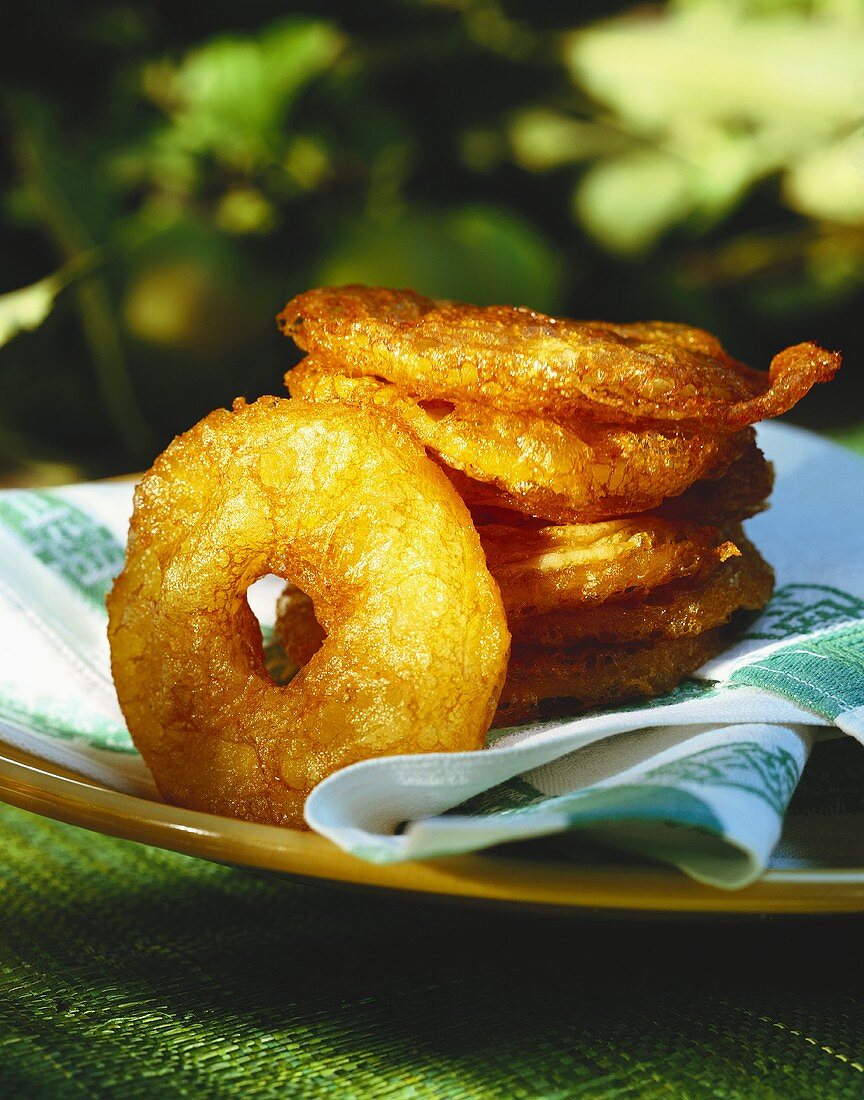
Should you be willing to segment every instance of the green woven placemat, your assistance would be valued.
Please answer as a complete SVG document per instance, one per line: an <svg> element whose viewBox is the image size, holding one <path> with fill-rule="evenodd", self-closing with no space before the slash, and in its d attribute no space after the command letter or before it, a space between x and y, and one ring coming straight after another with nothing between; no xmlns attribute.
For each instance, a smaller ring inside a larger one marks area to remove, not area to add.
<svg viewBox="0 0 864 1100"><path fill-rule="evenodd" d="M162 1097L613 1098L799 1098L864 1097L864 1036L859 949L864 924L861 920L724 923L634 922L549 917L383 898L265 878L86 832L0 807L0 1096L20 1098Z"/></svg>

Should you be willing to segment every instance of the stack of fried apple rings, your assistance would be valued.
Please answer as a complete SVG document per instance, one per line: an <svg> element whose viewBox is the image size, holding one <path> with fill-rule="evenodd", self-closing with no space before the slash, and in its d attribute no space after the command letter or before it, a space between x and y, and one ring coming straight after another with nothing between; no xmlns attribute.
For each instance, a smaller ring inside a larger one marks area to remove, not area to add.
<svg viewBox="0 0 864 1100"><path fill-rule="evenodd" d="M314 290L292 298L279 317L280 326L308 356L285 377L291 394L307 403L357 407L404 430L442 468L470 510L492 576L499 587L513 644L495 726L658 694L671 688L727 645L738 619L763 607L772 592L773 572L743 534L741 522L765 508L773 472L755 442L753 423L788 411L814 384L834 377L840 357L808 343L785 349L773 359L769 373L754 370L729 357L714 337L700 330L669 323L614 324L556 319L528 310L433 301L413 292L345 286ZM291 659L301 666L318 650L325 636L310 598L290 584L279 602L277 631Z"/></svg>
<svg viewBox="0 0 864 1100"><path fill-rule="evenodd" d="M269 396L214 411L168 446L137 486L125 564L108 599L112 672L129 730L166 800L194 809L300 828L309 790L337 769L374 756L482 749L488 728L648 696L670 689L726 645L739 618L764 606L772 590L773 572L742 533L742 521L765 507L773 472L756 445L752 423L788 410L814 383L832 378L840 358L807 343L780 352L765 375L734 361L707 332L670 324L611 325L554 319L525 310L437 303L412 293L346 286L307 292L289 302L279 320L308 356L287 376L291 399ZM260 627L245 597L250 584L270 573L290 581L279 602L277 631L298 672L285 684L268 676Z"/></svg>

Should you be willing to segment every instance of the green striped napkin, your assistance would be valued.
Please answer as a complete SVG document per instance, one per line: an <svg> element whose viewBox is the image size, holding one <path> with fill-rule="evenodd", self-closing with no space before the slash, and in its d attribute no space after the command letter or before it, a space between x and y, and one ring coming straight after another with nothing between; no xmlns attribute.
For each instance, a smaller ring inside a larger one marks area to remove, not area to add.
<svg viewBox="0 0 864 1100"><path fill-rule="evenodd" d="M761 443L778 468L773 509L751 521L749 534L778 571L778 589L768 608L738 643L671 694L640 706L495 732L486 750L475 753L397 757L364 762L333 775L314 791L306 806L310 825L364 860L388 862L475 850L506 841L564 833L671 862L700 880L728 887L744 886L762 873L781 834L784 815L815 736L833 728L864 738L864 463L832 444L788 426L768 425L761 432ZM126 792L156 798L152 782L126 731L110 678L103 597L121 564L132 489L99 483L52 490L0 492L0 739ZM267 636L280 582L269 577L249 592ZM267 648L274 670L281 656L272 642Z"/></svg>

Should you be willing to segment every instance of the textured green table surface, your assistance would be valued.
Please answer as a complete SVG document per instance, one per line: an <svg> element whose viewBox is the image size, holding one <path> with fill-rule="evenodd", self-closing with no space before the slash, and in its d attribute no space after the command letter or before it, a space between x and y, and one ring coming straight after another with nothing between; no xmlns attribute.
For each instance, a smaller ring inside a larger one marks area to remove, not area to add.
<svg viewBox="0 0 864 1100"><path fill-rule="evenodd" d="M692 923L563 918L401 901L263 878L56 824L16 810L0 808L0 1096L18 1098L302 1097L583 1098L776 1098L864 1097L864 1002L860 956L864 921L858 919Z"/></svg>

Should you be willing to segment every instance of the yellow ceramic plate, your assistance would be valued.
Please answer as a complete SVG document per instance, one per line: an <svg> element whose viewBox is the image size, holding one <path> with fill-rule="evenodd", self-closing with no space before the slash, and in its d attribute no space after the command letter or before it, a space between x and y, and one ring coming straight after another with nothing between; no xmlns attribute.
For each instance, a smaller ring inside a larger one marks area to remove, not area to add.
<svg viewBox="0 0 864 1100"><path fill-rule="evenodd" d="M760 882L742 891L728 892L700 885L671 869L636 864L582 865L535 856L490 853L389 866L371 865L347 854L322 837L310 833L238 821L182 809L114 791L39 758L2 746L0 753L0 801L91 830L245 868L330 883L502 904L578 910L596 909L643 912L740 914L771 913L805 914L864 911L864 868L824 868L819 870L769 871Z"/></svg>

